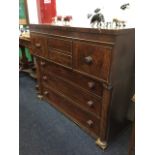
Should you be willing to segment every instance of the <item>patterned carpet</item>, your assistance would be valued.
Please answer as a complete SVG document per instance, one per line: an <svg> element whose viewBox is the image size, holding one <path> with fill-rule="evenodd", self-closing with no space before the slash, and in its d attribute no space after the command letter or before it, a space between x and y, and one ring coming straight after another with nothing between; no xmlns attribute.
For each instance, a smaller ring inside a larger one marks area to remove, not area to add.
<svg viewBox="0 0 155 155"><path fill-rule="evenodd" d="M35 87L37 81L34 80L25 73L20 73L19 90L20 88L19 100L20 112L19 110L20 118L20 130L19 137L20 145L19 155L128 155L129 128L119 137L112 142L106 151L103 152L99 147L95 145L95 140L88 135L75 124L47 103L47 102L39 100L37 97Z"/></svg>

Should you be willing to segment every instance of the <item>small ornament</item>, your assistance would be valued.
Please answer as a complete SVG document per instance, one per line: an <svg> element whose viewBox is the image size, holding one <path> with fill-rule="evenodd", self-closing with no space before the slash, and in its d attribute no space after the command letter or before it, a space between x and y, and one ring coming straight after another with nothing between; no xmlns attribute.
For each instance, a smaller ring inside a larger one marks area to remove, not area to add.
<svg viewBox="0 0 155 155"><path fill-rule="evenodd" d="M71 20L72 20L72 16L66 16L63 18L64 24L64 25L69 26L70 26Z"/></svg>
<svg viewBox="0 0 155 155"><path fill-rule="evenodd" d="M114 18L113 21L114 25L115 23L115 28L119 28L123 27L123 29L126 25L126 21L117 19L118 18Z"/></svg>
<svg viewBox="0 0 155 155"><path fill-rule="evenodd" d="M128 3L125 4L121 5L120 9L125 10L131 5Z"/></svg>
<svg viewBox="0 0 155 155"><path fill-rule="evenodd" d="M91 16L90 25L91 23L91 27L96 27L100 29L101 29L104 24L105 21L104 16L101 12L101 9L100 8L96 8L94 11L95 14L94 15L90 14L87 15L87 18L90 18Z"/></svg>

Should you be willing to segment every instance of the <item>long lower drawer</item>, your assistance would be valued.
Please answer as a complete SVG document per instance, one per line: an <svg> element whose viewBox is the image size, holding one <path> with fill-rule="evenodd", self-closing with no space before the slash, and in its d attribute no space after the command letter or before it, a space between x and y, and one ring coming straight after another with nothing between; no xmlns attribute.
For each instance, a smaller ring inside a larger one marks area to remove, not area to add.
<svg viewBox="0 0 155 155"><path fill-rule="evenodd" d="M83 75L72 70L58 65L44 60L42 59L38 59L40 63L40 68L42 73L48 74L52 73L58 76L62 77L67 80L68 80L73 83L99 96L102 97L103 91L102 83L96 80L89 77Z"/></svg>
<svg viewBox="0 0 155 155"><path fill-rule="evenodd" d="M42 75L42 83L49 88L51 88L60 92L66 96L66 98L68 98L77 103L80 107L85 109L85 110L90 112L99 117L100 117L101 113L102 99L88 92L81 89L75 85L73 85L67 81L66 81L62 78L55 75L56 74L47 75L43 74L45 75Z"/></svg>
<svg viewBox="0 0 155 155"><path fill-rule="evenodd" d="M86 112L75 105L70 101L67 99L60 93L54 90L48 88L44 86L43 89L44 94L44 98L48 100L52 105L65 114L70 118L76 123L90 133L94 136L100 135L99 134L100 119L97 118Z"/></svg>

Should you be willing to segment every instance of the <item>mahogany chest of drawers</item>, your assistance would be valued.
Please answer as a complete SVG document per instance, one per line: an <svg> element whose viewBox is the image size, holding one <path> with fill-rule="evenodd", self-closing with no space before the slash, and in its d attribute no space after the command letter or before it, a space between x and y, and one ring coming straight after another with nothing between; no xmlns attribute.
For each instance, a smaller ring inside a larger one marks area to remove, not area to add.
<svg viewBox="0 0 155 155"><path fill-rule="evenodd" d="M104 149L109 141L123 129L127 125L126 116L128 105L134 89L134 29L111 30L105 29L102 30L86 28L67 27L44 25L34 25L30 25L31 39L31 53L36 57L37 67L37 74L40 96L49 102L53 106L72 120L93 137L97 139L96 143Z"/></svg>

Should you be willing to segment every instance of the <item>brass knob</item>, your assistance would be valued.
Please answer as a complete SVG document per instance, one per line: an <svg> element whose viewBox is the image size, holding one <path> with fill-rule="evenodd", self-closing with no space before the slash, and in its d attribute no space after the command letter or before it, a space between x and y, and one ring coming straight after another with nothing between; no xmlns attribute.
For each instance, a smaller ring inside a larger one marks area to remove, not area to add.
<svg viewBox="0 0 155 155"><path fill-rule="evenodd" d="M43 76L43 80L47 80L47 76Z"/></svg>
<svg viewBox="0 0 155 155"><path fill-rule="evenodd" d="M48 96L47 95L50 93L48 91L44 91L44 95Z"/></svg>
<svg viewBox="0 0 155 155"><path fill-rule="evenodd" d="M92 127L94 123L93 122L92 120L88 120L87 123L89 127Z"/></svg>
<svg viewBox="0 0 155 155"><path fill-rule="evenodd" d="M41 66L45 66L45 62L41 61L40 65L41 63Z"/></svg>
<svg viewBox="0 0 155 155"><path fill-rule="evenodd" d="M88 82L88 87L92 89L93 88L95 87L95 83L93 82Z"/></svg>
<svg viewBox="0 0 155 155"><path fill-rule="evenodd" d="M41 46L41 44L39 43L35 43L35 46L38 48L42 47Z"/></svg>
<svg viewBox="0 0 155 155"><path fill-rule="evenodd" d="M87 103L87 104L89 107L93 107L94 103L92 100L89 100Z"/></svg>
<svg viewBox="0 0 155 155"><path fill-rule="evenodd" d="M88 56L84 58L86 63L89 64L91 64L93 60L94 59L90 56Z"/></svg>

